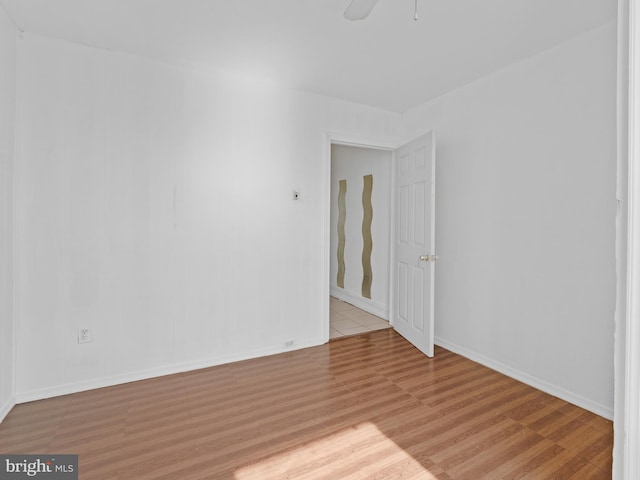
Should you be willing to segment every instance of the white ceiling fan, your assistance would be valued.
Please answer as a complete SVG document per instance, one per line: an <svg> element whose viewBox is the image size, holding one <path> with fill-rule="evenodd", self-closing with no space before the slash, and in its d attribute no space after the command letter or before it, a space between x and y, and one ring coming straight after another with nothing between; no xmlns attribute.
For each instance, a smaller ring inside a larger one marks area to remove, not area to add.
<svg viewBox="0 0 640 480"><path fill-rule="evenodd" d="M351 2L344 13L344 18L350 20L354 21L366 19L370 14L379 0L351 0ZM414 20L418 20L418 0L415 0L415 5Z"/></svg>
<svg viewBox="0 0 640 480"><path fill-rule="evenodd" d="M378 1L379 0L351 0L351 2L347 8L344 13L344 18L354 21L358 20L362 20L368 17L374 8Z"/></svg>

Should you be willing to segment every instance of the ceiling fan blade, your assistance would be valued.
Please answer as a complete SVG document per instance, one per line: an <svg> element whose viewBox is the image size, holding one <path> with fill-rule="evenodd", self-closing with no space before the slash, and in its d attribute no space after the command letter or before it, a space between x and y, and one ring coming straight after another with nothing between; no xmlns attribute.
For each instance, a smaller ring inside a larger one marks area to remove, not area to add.
<svg viewBox="0 0 640 480"><path fill-rule="evenodd" d="M350 4L347 8L344 13L344 18L354 21L357 20L361 20L367 18L379 0L352 0Z"/></svg>

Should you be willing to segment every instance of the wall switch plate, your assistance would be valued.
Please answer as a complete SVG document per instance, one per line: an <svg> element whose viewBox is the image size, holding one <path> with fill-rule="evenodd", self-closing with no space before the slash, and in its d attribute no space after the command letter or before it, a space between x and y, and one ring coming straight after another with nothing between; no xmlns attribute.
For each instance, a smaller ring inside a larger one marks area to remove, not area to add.
<svg viewBox="0 0 640 480"><path fill-rule="evenodd" d="M299 200L300 198L300 192L296 191L294 191L293 194L293 200Z"/></svg>
<svg viewBox="0 0 640 480"><path fill-rule="evenodd" d="M85 327L80 327L82 328L78 328L78 343L88 343L93 341L92 335L90 329Z"/></svg>

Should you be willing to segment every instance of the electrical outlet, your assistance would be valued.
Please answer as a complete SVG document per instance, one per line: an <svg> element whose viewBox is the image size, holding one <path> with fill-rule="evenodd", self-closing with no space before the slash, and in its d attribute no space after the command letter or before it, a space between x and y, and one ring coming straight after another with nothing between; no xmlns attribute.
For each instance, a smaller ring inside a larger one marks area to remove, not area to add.
<svg viewBox="0 0 640 480"><path fill-rule="evenodd" d="M289 340L285 342L284 345L285 348L289 349L293 347L295 342L293 341L295 340Z"/></svg>
<svg viewBox="0 0 640 480"><path fill-rule="evenodd" d="M90 329L85 327L80 327L82 328L78 328L78 343L85 343L92 342L93 340Z"/></svg>

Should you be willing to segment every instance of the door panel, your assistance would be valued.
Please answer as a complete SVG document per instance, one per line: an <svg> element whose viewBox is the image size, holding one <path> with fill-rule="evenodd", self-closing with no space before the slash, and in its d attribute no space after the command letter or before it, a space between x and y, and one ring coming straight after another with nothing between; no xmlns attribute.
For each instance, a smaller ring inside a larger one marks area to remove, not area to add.
<svg viewBox="0 0 640 480"><path fill-rule="evenodd" d="M427 229L425 227L426 219L425 215L426 203L426 182L417 182L414 186L415 197L414 204L414 245L418 247L425 247L425 237Z"/></svg>
<svg viewBox="0 0 640 480"><path fill-rule="evenodd" d="M397 197L396 203L395 222L396 233L393 244L395 268L396 273L393 304L393 325L398 332L429 357L433 356L434 344L434 324L435 232L435 135L431 132L396 150L396 178L395 189Z"/></svg>
<svg viewBox="0 0 640 480"><path fill-rule="evenodd" d="M399 241L403 244L407 245L409 242L409 207L410 191L409 186L403 186L399 188L399 203L398 201L399 209L398 215L399 223Z"/></svg>
<svg viewBox="0 0 640 480"><path fill-rule="evenodd" d="M409 269L407 263L400 262L398 265L398 287L399 297L396 303L398 307L398 312L397 319L407 324L409 320L409 305L408 292L409 280L408 276Z"/></svg>
<svg viewBox="0 0 640 480"><path fill-rule="evenodd" d="M425 285L424 276L424 270L421 268L413 267L413 293L414 303L413 322L412 327L420 333L424 333L424 325L425 321L424 310L423 294Z"/></svg>

